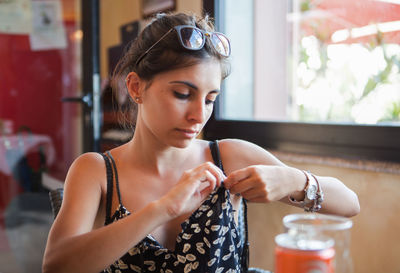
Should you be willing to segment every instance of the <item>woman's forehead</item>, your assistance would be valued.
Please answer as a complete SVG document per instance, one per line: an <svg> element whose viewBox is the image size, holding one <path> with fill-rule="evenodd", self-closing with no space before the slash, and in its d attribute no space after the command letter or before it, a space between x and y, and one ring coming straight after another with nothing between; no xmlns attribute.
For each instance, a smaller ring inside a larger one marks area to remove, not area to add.
<svg viewBox="0 0 400 273"><path fill-rule="evenodd" d="M221 66L219 62L211 60L203 61L196 64L189 66L181 68L176 69L159 74L157 78L163 81L169 82L172 81L189 81L194 82L201 85L214 85L219 86L222 80L221 75Z"/></svg>

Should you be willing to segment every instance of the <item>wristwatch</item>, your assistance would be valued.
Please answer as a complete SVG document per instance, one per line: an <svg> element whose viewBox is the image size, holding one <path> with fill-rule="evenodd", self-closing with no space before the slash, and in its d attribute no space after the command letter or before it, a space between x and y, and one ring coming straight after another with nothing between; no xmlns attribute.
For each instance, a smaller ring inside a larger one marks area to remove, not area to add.
<svg viewBox="0 0 400 273"><path fill-rule="evenodd" d="M311 174L311 173L307 171L303 171L303 172L306 177L306 185L304 190L305 196L303 200L299 201L290 196L288 196L291 203L297 204L301 207L307 212L314 212L319 211L321 207L321 203L323 202L323 195L322 190L315 176Z"/></svg>
<svg viewBox="0 0 400 273"><path fill-rule="evenodd" d="M306 186L304 190L305 192L305 197L301 204L303 208L307 211L312 211L315 205L317 197L318 187L317 181L315 179L310 173L304 171L304 173L307 179Z"/></svg>

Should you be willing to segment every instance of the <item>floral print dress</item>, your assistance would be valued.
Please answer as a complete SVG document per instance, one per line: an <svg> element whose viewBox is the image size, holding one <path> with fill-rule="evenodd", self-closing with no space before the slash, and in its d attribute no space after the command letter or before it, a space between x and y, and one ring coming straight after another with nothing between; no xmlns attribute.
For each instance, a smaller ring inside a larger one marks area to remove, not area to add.
<svg viewBox="0 0 400 273"><path fill-rule="evenodd" d="M133 247L123 256L103 271L108 273L115 272L159 272L163 273L182 272L215 272L219 273L226 272L241 272L241 268L243 252L243 239L233 218L234 213L230 198L230 193L223 185L215 189L202 204L186 221L181 224L182 230L177 236L174 250L172 251L164 247L151 235L147 235L143 240ZM110 153L102 154L106 163L107 171L107 206L106 225L123 218L131 214L122 204L118 183L118 176L115 163ZM112 216L110 216L113 176L115 177L119 203L119 207ZM219 158L214 157L215 153L214 149L218 149L217 142L209 142L216 165L222 165Z"/></svg>

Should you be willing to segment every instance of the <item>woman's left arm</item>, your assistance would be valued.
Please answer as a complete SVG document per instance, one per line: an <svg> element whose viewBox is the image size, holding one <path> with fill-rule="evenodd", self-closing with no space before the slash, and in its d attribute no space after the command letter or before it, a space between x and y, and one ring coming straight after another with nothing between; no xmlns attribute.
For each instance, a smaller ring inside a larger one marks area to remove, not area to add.
<svg viewBox="0 0 400 273"><path fill-rule="evenodd" d="M239 194L244 198L252 202L259 202L266 203L280 200L288 204L296 206L300 206L298 202L290 202L288 197L300 201L304 199L305 195L305 189L307 185L307 175L301 170L291 167L285 165L272 155L260 147L254 144L238 140L227 140L220 142L221 156L228 175L224 182L226 187L234 194ZM349 217L357 215L360 210L358 198L356 194L339 180L335 178L331 177L318 176L314 174L319 183L324 195L324 200L321 205L322 209L318 212L344 216Z"/></svg>
<svg viewBox="0 0 400 273"><path fill-rule="evenodd" d="M324 194L324 200L320 212L323 213L334 214L343 216L350 217L357 215L360 211L360 206L359 202L358 197L355 192L354 192L343 184L339 179L332 177L328 177L316 176L321 186L322 190ZM288 202L286 198L286 202Z"/></svg>

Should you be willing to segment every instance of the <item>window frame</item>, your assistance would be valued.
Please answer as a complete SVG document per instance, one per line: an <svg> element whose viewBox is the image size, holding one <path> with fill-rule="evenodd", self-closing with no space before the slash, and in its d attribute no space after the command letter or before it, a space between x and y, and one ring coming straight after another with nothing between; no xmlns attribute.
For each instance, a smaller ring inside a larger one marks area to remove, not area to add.
<svg viewBox="0 0 400 273"><path fill-rule="evenodd" d="M246 140L265 148L283 152L296 153L302 154L345 158L358 160L362 159L367 160L376 160L383 161L400 162L400 126L390 125L367 125L315 123L293 122L261 121L235 120L226 120L220 119L220 107L219 100L217 100L215 106L212 116L203 130L204 138L208 140L231 138L236 138ZM218 1L210 0L203 0L203 11L216 19L218 25Z"/></svg>

